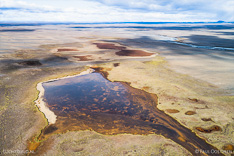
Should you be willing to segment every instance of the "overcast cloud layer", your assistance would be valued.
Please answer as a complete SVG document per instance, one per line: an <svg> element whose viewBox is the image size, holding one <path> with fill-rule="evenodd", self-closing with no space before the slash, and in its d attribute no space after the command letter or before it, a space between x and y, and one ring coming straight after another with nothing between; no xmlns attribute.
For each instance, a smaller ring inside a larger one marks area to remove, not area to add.
<svg viewBox="0 0 234 156"><path fill-rule="evenodd" d="M54 22L134 22L138 21L151 22L196 22L200 21L207 22L211 22L220 20L229 21L234 21L234 0L0 0L0 21L31 21Z"/></svg>

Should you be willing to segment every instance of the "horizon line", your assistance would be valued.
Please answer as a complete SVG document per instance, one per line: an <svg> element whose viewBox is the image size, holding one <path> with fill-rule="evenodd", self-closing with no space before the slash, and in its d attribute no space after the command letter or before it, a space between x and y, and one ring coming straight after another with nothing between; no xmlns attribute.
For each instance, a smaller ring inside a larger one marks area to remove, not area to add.
<svg viewBox="0 0 234 156"><path fill-rule="evenodd" d="M215 23L219 24L226 23L234 23L234 21L223 21L207 22L202 21L188 22L157 22L145 22L141 21L129 22L75 22L65 21L61 22L57 21L0 21L0 24L31 24L174 24L172 23L177 24L192 24Z"/></svg>

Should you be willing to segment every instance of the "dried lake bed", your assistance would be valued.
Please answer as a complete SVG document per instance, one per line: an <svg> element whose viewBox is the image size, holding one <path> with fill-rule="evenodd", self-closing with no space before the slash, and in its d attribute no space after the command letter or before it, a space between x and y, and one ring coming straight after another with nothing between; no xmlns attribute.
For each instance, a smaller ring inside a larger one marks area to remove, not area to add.
<svg viewBox="0 0 234 156"><path fill-rule="evenodd" d="M47 134L54 133L43 138L43 134L48 126L48 121L35 105L35 101L38 97L37 84L59 78L76 75L90 68L99 69L110 82L124 82L141 93L137 97L145 93L154 94L157 98L155 108L188 130L217 151L222 151L222 154L229 155L233 148L233 118L234 99L233 94L233 81L234 69L232 44L233 36L226 34L233 31L233 25L228 24L229 30L225 27L217 29L211 25L207 26L185 25L179 25L182 29L176 30L176 25L152 25L146 28L144 24L140 27L118 25L114 28L109 25L103 25L96 27L92 25L88 28L84 26L56 25L9 27L1 27L1 42L0 65L1 74L0 79L1 119L0 150L30 149L35 151L35 155L54 153L60 155L65 153L85 155L95 153L100 155L114 153L114 155L158 155L163 153L169 155L179 155L183 152L187 155L196 154L172 139L172 135L162 135L162 133L154 133L147 129L148 133L136 131L121 131L125 134L119 134L118 124L112 129L110 124L109 132L102 131L100 127L95 129L95 124L91 124L92 119L98 120L98 117L85 118L80 111L79 121L73 120L68 124L71 129L66 129L66 118L61 118L57 124L61 127L61 131L52 127ZM203 46L199 41L211 44L206 47L194 47L194 45ZM209 48L214 46L218 43L218 47L229 48L225 49ZM133 116L137 119L137 113L142 111L133 111ZM186 143L186 137L181 137L180 141ZM145 119L144 122L151 123L150 119ZM66 114L66 107L62 112ZM104 121L100 118L100 125ZM71 127L73 121L75 129Z"/></svg>

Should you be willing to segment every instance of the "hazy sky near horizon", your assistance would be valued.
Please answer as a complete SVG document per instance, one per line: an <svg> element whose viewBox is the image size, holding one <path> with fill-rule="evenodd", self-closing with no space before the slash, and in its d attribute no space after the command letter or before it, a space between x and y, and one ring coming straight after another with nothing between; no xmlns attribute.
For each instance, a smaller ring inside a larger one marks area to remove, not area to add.
<svg viewBox="0 0 234 156"><path fill-rule="evenodd" d="M234 21L234 0L0 0L0 21L17 21L21 22L25 21L60 22L132 22L136 21L151 22L193 22L200 21L209 22L221 20L228 21Z"/></svg>

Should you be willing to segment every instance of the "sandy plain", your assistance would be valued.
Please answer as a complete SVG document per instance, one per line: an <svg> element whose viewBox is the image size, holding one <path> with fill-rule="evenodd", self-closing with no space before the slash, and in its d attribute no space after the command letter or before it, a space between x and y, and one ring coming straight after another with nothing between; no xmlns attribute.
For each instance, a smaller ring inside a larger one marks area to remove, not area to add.
<svg viewBox="0 0 234 156"><path fill-rule="evenodd" d="M35 101L38 97L39 93L36 88L38 83L68 76L76 75L92 67L102 67L107 72L109 81L120 81L129 82L131 86L158 95L157 107L197 134L201 138L227 155L231 154L222 150L227 149L233 151L233 135L234 121L233 110L234 105L233 88L233 52L190 47L172 43L171 38L181 39L186 43L199 44L194 40L189 40L189 36L196 35L201 37L218 35L219 39L233 40L233 36L224 34L234 29L211 29L201 27L194 29L184 30L166 29L151 29L123 28L114 29L110 27L100 29L100 28L79 29L61 25L55 26L22 27L26 29L35 29L35 31L21 32L1 32L0 70L0 102L1 127L0 140L0 151L15 150L37 149L34 154L59 155L67 154L72 155L78 154L83 155L98 153L100 155L144 155L191 155L186 149L171 140L157 134L143 135L121 134L112 136L104 135L91 131L75 131L62 134L55 134L46 140L36 140L48 122L44 116L35 105ZM143 51L154 54L150 56L127 56L115 55L119 50L109 48L100 49L95 43L113 44L118 47L124 46L129 50ZM15 27L2 29L20 29ZM165 27L158 25L154 27Z"/></svg>

